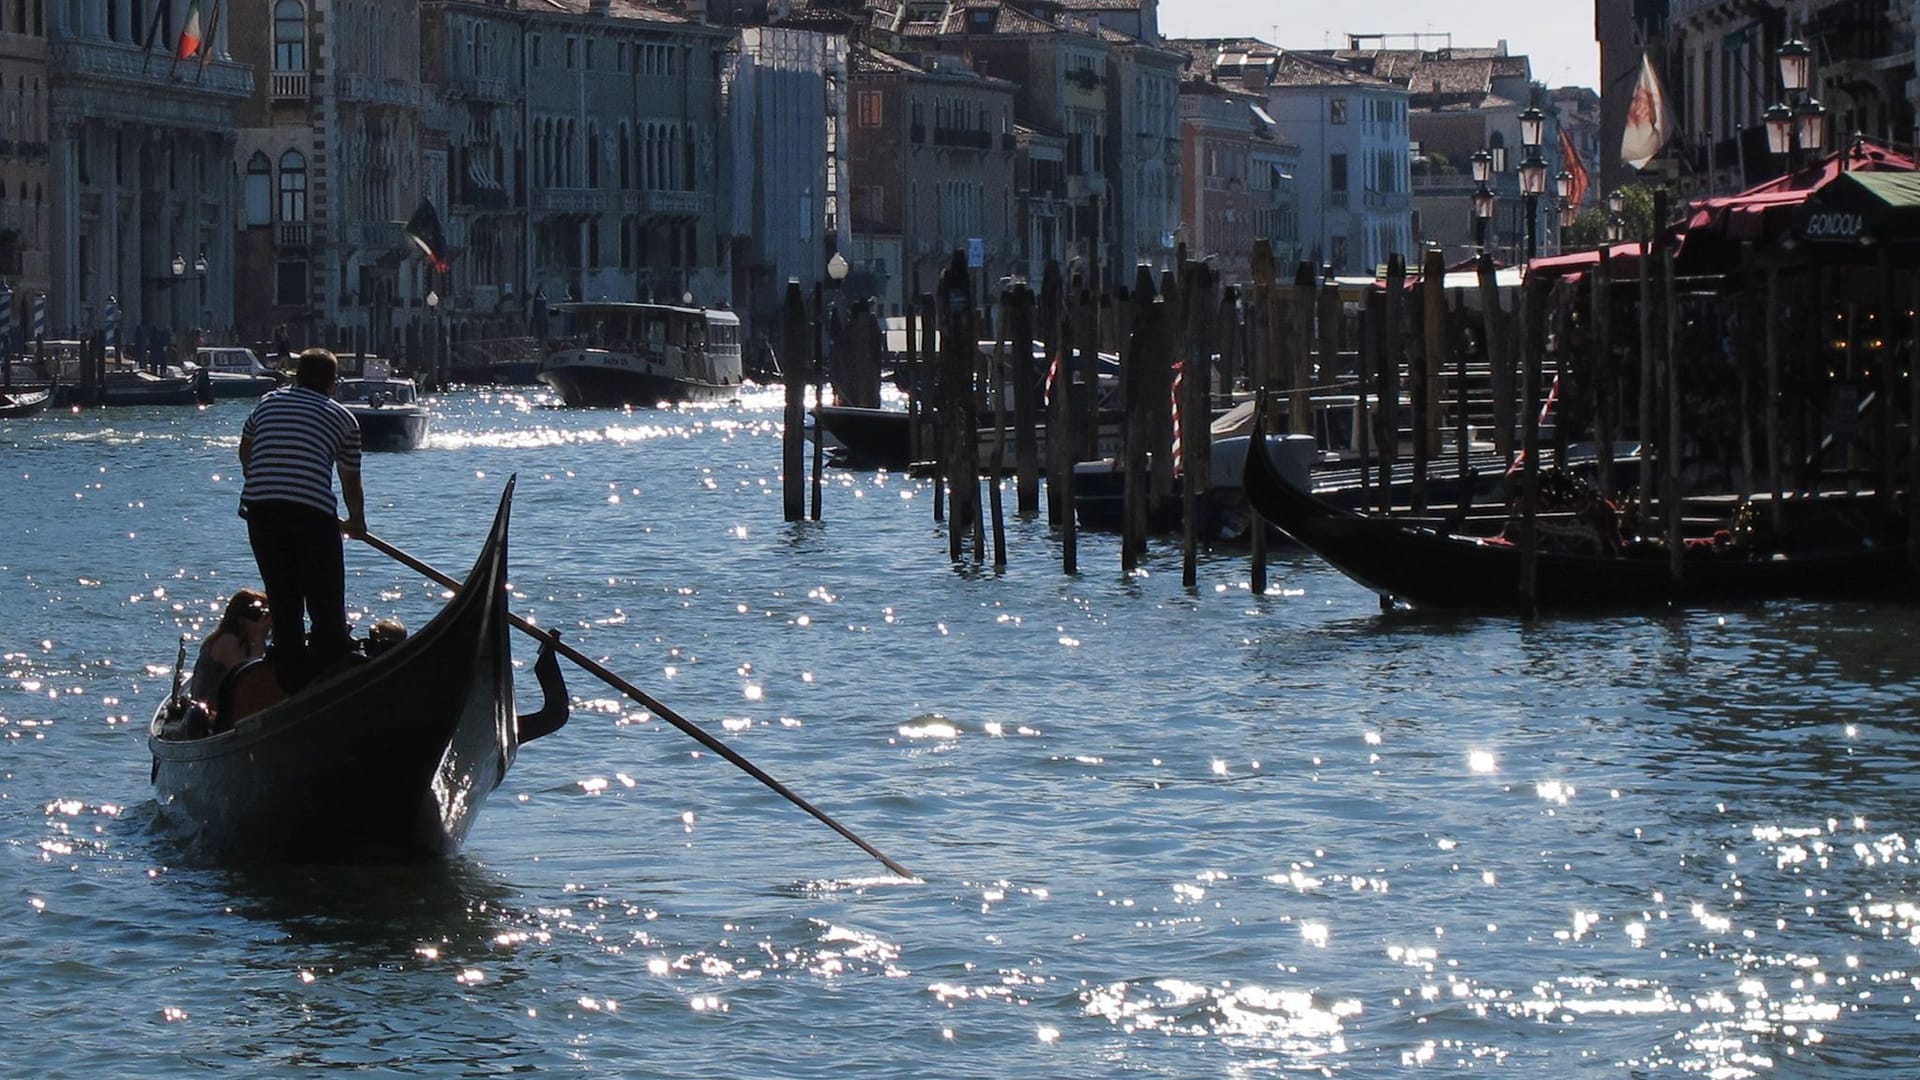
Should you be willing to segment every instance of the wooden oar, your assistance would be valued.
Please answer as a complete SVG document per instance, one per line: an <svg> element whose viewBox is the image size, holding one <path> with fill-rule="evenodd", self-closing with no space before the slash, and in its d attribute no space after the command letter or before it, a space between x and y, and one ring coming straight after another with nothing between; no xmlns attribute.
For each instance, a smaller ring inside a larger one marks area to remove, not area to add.
<svg viewBox="0 0 1920 1080"><path fill-rule="evenodd" d="M544 642L551 640L555 650L693 738L837 832L901 877L914 878L913 873L803 798L721 741L615 673L509 610L508 618L515 627ZM372 534L362 534L359 538L371 546L444 586L457 590L462 586L459 581Z"/></svg>

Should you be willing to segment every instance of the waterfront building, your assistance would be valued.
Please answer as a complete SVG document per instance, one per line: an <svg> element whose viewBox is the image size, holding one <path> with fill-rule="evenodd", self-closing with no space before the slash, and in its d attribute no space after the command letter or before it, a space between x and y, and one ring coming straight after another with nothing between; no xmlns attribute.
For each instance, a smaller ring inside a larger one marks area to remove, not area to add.
<svg viewBox="0 0 1920 1080"><path fill-rule="evenodd" d="M551 299L694 301L719 307L727 301L730 275L726 238L717 228L723 130L721 104L725 71L734 56L731 33L631 0L551 0L540 7L527 6L525 67L530 283L536 294Z"/></svg>
<svg viewBox="0 0 1920 1080"><path fill-rule="evenodd" d="M47 35L47 98L21 109L23 119L45 110L46 122L28 143L47 147L48 223L47 332L89 332L105 325L110 301L117 308L123 343L159 336L184 349L195 328L218 333L233 325L234 239L238 201L233 169L237 108L255 89L250 68L231 57L228 20L201 28L206 37L187 59L177 59L190 10L189 0L108 0L89 4L3 5L12 26L20 26L19 8L30 9L26 33ZM15 94L32 82L14 72Z"/></svg>
<svg viewBox="0 0 1920 1080"><path fill-rule="evenodd" d="M40 6L0 6L0 280L10 292L12 334L0 344L0 348L16 348L25 339L36 296L45 296L51 285L51 236L49 195L49 103L48 34Z"/></svg>
<svg viewBox="0 0 1920 1080"><path fill-rule="evenodd" d="M853 45L849 54L850 86L849 168L851 177L851 259L854 288L877 295L886 314L900 314L908 297L932 290L953 252L976 242L995 268L1039 279L1031 264L1020 258L1036 248L1020 235L1020 200L1032 185L1015 183L1018 142L1013 121L1014 86L1008 81L978 74L957 56L931 55L923 66L863 45Z"/></svg>
<svg viewBox="0 0 1920 1080"><path fill-rule="evenodd" d="M1285 50L1255 39L1184 39L1173 43L1189 56L1189 70L1197 77L1264 98L1264 110L1284 135L1301 147L1295 174L1301 259L1332 268L1338 274L1371 274L1393 253L1412 253L1407 89L1333 57Z"/></svg>
<svg viewBox="0 0 1920 1080"><path fill-rule="evenodd" d="M1409 138L1413 148L1411 185L1415 249L1437 244L1451 264L1476 252L1478 237L1505 262L1519 261L1525 258L1527 228L1526 207L1518 175L1524 156L1519 117L1528 107L1539 107L1548 117L1540 152L1551 176L1565 166L1550 101L1532 83L1529 57L1510 54L1504 41L1492 47L1376 48L1388 35L1354 36L1346 49L1324 54L1406 89ZM1492 172L1488 185L1496 197L1493 214L1482 227L1476 222L1471 159L1478 151L1490 154ZM1534 202L1537 251L1556 251L1560 225L1550 189ZM1409 35L1418 43L1426 35Z"/></svg>
<svg viewBox="0 0 1920 1080"><path fill-rule="evenodd" d="M421 73L430 93L426 129L444 149L444 203L436 205L451 255L447 273L430 275L428 287L434 295L433 332L490 352L492 344L527 334L531 313L527 163L528 142L525 21L516 4L505 0L458 0L423 6Z"/></svg>
<svg viewBox="0 0 1920 1080"><path fill-rule="evenodd" d="M1182 241L1187 245L1190 257L1212 259L1214 268L1228 284L1251 282L1251 253L1256 240L1267 239L1280 266L1292 265L1299 256L1293 168L1297 167L1299 147L1284 141L1276 123L1265 111L1265 98L1200 78L1189 78L1181 86L1182 149Z"/></svg>
<svg viewBox="0 0 1920 1080"><path fill-rule="evenodd" d="M426 272L402 229L423 196L445 207L445 148L427 139L428 95L419 77L421 6L416 0L277 0L265 4L228 4L236 58L254 69L252 91L242 104L233 161L243 193L237 250L242 272L234 281L243 339L298 347L309 343L388 356L402 356L426 311Z"/></svg>
<svg viewBox="0 0 1920 1080"><path fill-rule="evenodd" d="M1123 248L1132 251L1137 203L1124 197L1117 177L1133 172L1138 165L1131 142L1114 143L1113 105L1119 90L1109 64L1114 45L1101 34L1098 22L1064 11L1058 4L1036 3L1022 6L987 0L965 5L949 5L934 22L909 22L902 27L906 46L958 55L976 71L1013 83L1015 121L1035 131L1064 139L1064 199L1052 203L1064 228L1057 241L1069 260L1099 259L1101 285L1133 280L1132 266L1116 267ZM1031 269L1027 252L988 251L986 270L990 278L1020 267ZM1167 117L1174 118L1172 96L1168 98ZM1177 186L1167 195L1177 198Z"/></svg>
<svg viewBox="0 0 1920 1080"><path fill-rule="evenodd" d="M719 210L722 232L730 245L733 296L751 342L779 343L778 314L789 280L798 280L807 290L826 281L830 257L850 249L850 220L841 203L847 189L847 132L848 47L845 35L776 26L750 26L736 30L738 44L726 86L725 197Z"/></svg>

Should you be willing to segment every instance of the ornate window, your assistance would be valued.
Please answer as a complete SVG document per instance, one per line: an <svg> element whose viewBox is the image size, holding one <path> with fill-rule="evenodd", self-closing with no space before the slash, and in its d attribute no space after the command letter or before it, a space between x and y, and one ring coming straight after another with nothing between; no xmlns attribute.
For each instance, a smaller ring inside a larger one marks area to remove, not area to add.
<svg viewBox="0 0 1920 1080"><path fill-rule="evenodd" d="M307 221L307 171L304 157L297 151L289 150L280 158L279 199L280 221L290 223Z"/></svg>
<svg viewBox="0 0 1920 1080"><path fill-rule="evenodd" d="M271 224L272 202L272 189L271 164L264 152L256 151L248 161L244 184L244 205L245 221L248 226L265 226Z"/></svg>
<svg viewBox="0 0 1920 1080"><path fill-rule="evenodd" d="M306 13L304 4L297 0L278 0L273 9L274 37L273 71L308 71L306 43Z"/></svg>

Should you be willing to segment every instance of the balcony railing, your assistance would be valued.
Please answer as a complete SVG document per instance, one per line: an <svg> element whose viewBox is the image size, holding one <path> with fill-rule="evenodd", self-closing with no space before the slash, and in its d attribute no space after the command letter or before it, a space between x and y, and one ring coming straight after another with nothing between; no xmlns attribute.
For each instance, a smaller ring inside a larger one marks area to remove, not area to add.
<svg viewBox="0 0 1920 1080"><path fill-rule="evenodd" d="M307 100L309 96L309 73L305 71L286 71L276 70L270 73L270 97L275 101L290 100Z"/></svg>
<svg viewBox="0 0 1920 1080"><path fill-rule="evenodd" d="M352 224L348 230L348 235L356 245L368 250L388 250L400 246L404 241L404 223L395 221L365 221Z"/></svg>
<svg viewBox="0 0 1920 1080"><path fill-rule="evenodd" d="M535 212L554 213L598 213L616 209L622 193L592 188L537 188L531 192L531 207Z"/></svg>
<svg viewBox="0 0 1920 1080"><path fill-rule="evenodd" d="M405 108L421 108L425 100L424 89L420 84L402 79L376 77L362 73L346 73L340 82L342 100L359 104Z"/></svg>
<svg viewBox="0 0 1920 1080"><path fill-rule="evenodd" d="M65 74L159 85L168 82L174 74L163 56L158 63L147 51L132 45L85 39L66 39L51 43L48 48L48 64L52 70ZM189 85L199 92L242 98L253 92L253 77L251 68L220 60L198 70Z"/></svg>
<svg viewBox="0 0 1920 1080"><path fill-rule="evenodd" d="M933 131L934 145L985 150L991 149L993 144L993 134L985 130L942 127L936 127Z"/></svg>
<svg viewBox="0 0 1920 1080"><path fill-rule="evenodd" d="M473 100L493 102L506 102L512 100L511 90L507 78L462 74L455 74L448 80L449 95L463 97Z"/></svg>
<svg viewBox="0 0 1920 1080"><path fill-rule="evenodd" d="M309 225L305 222L283 222L278 225L278 248L285 249L306 248L309 243Z"/></svg>
<svg viewBox="0 0 1920 1080"><path fill-rule="evenodd" d="M701 217L711 213L712 195L702 192L680 191L621 191L621 208L622 212L685 217Z"/></svg>

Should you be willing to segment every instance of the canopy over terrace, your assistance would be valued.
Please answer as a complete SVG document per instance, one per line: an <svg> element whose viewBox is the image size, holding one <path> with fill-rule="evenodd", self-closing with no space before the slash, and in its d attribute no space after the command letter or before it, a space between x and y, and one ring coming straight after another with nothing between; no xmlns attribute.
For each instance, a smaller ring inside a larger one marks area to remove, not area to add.
<svg viewBox="0 0 1920 1080"><path fill-rule="evenodd" d="M1804 205L1837 183L1851 186L1851 178L1877 174L1912 175L1917 162L1884 146L1862 139L1847 150L1831 153L1810 167L1779 177L1735 195L1695 200L1689 205L1676 256L1676 273L1683 276L1726 274L1741 267L1744 245L1751 245L1755 260L1762 265L1782 265L1805 261L1811 252L1802 248L1795 226Z"/></svg>

